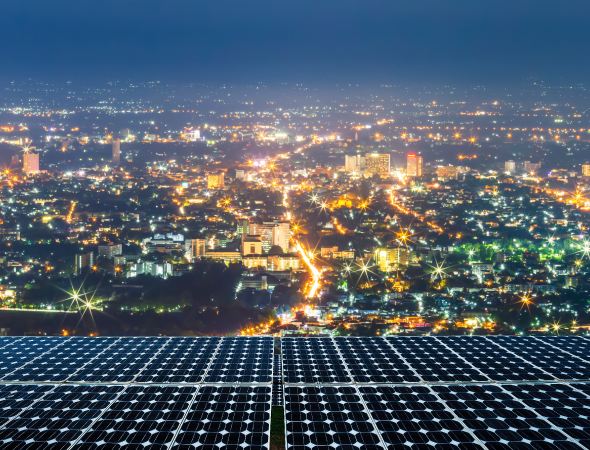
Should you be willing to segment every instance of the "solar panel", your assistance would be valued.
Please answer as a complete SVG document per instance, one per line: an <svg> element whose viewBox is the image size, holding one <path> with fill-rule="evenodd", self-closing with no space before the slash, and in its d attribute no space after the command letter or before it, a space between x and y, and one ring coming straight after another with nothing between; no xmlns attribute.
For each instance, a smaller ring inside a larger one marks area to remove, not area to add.
<svg viewBox="0 0 590 450"><path fill-rule="evenodd" d="M474 436L446 407L427 386L386 386L382 387L362 386L359 390L370 414L388 448L430 448L440 446L467 449L477 447L482 448Z"/></svg>
<svg viewBox="0 0 590 450"><path fill-rule="evenodd" d="M385 339L392 346L404 361L408 363L420 378L427 383L448 382L483 382L490 380L470 364L461 356L442 343L445 341L430 337L418 337L414 338L396 337Z"/></svg>
<svg viewBox="0 0 590 450"><path fill-rule="evenodd" d="M415 383L420 381L420 379L407 363L402 360L399 355L388 343L384 338L336 338L334 340L345 363L354 381L358 383Z"/></svg>
<svg viewBox="0 0 590 450"><path fill-rule="evenodd" d="M491 380L498 381L537 381L541 380L550 381L555 381L555 378L521 358L498 345L491 339L483 337L468 336L466 337L451 337L437 338L456 354L460 356L483 375Z"/></svg>
<svg viewBox="0 0 590 450"><path fill-rule="evenodd" d="M501 386L537 414L587 448L590 448L590 397L566 384L518 384Z"/></svg>
<svg viewBox="0 0 590 450"><path fill-rule="evenodd" d="M172 448L180 450L193 450L197 448L205 450L218 450L222 448L238 449L253 448L268 448L269 444L271 401L271 388L267 386L202 386L190 408L185 420L182 424Z"/></svg>
<svg viewBox="0 0 590 450"><path fill-rule="evenodd" d="M431 385L432 389L463 422L485 446L492 449L525 448L569 449L580 448L570 438L547 421L539 417L534 411L513 397L499 385Z"/></svg>
<svg viewBox="0 0 590 450"><path fill-rule="evenodd" d="M68 448L81 435L124 388L123 386L59 385L13 419L5 424L0 430L0 442L3 448Z"/></svg>
<svg viewBox="0 0 590 450"><path fill-rule="evenodd" d="M59 337L27 337L12 342L0 349L0 379L13 372L20 367L32 361L41 356L48 351L51 350L68 342L69 338Z"/></svg>
<svg viewBox="0 0 590 450"><path fill-rule="evenodd" d="M197 387L189 386L129 386L90 427L77 443L76 448L137 448L166 449L171 444L182 421L197 391Z"/></svg>
<svg viewBox="0 0 590 450"><path fill-rule="evenodd" d="M365 408L358 393L354 387L350 386L292 386L285 388L286 441L288 449L299 450L308 450L312 448L330 449L337 448L355 450L360 448L367 449L383 448L380 437L372 422L369 414Z"/></svg>
<svg viewBox="0 0 590 450"><path fill-rule="evenodd" d="M285 383L348 383L353 382L351 378L333 340L328 338L281 338L283 366L283 375Z"/></svg>
<svg viewBox="0 0 590 450"><path fill-rule="evenodd" d="M154 358L150 360L135 379L135 383L184 383L188 384L201 382L222 338L215 337L211 338L205 337L201 338L171 338Z"/></svg>
<svg viewBox="0 0 590 450"><path fill-rule="evenodd" d="M238 337L236 338L224 338L218 348L218 352L221 357L214 359L205 376L204 383L272 383L273 337Z"/></svg>
<svg viewBox="0 0 590 450"><path fill-rule="evenodd" d="M571 354L566 353L557 348L547 344L543 341L533 337L517 336L499 336L492 339L500 345L556 379L565 380L585 380L590 379L590 362L586 361Z"/></svg>
<svg viewBox="0 0 590 450"><path fill-rule="evenodd" d="M538 336L540 337L535 337L535 339L553 347L555 347L566 353L584 360L590 363L590 339L577 336Z"/></svg>
<svg viewBox="0 0 590 450"><path fill-rule="evenodd" d="M3 381L36 382L58 382L65 381L72 373L75 369L83 366L106 350L118 340L118 338L94 338L90 339L78 338L73 338L66 341L62 344L46 352L22 366L3 378Z"/></svg>
<svg viewBox="0 0 590 450"><path fill-rule="evenodd" d="M103 383L131 382L149 362L168 342L168 338L125 338L117 341L106 351L99 355L74 373L68 380L70 382Z"/></svg>
<svg viewBox="0 0 590 450"><path fill-rule="evenodd" d="M34 385L4 384L0 384L0 427L5 425L7 421L21 413L24 410L43 397L48 392L55 388L55 385Z"/></svg>

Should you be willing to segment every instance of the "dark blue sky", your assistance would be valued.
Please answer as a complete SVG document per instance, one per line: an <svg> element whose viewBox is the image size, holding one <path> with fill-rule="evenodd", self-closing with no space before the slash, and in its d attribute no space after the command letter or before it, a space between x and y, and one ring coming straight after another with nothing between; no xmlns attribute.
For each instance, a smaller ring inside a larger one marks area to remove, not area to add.
<svg viewBox="0 0 590 450"><path fill-rule="evenodd" d="M430 83L518 83L527 76L572 82L585 82L590 69L590 2L586 0L408 0L136 0L5 0L2 4L2 23L0 27L2 78L29 77L40 80L111 80L120 79L237 82L314 82L337 81L343 82Z"/></svg>

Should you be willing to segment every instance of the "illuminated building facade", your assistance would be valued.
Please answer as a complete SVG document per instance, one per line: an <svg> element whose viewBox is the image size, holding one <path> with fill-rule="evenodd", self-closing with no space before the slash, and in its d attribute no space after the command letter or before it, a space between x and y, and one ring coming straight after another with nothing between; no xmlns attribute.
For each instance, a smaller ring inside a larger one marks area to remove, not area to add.
<svg viewBox="0 0 590 450"><path fill-rule="evenodd" d="M28 152L23 154L23 171L26 173L39 173L39 154L37 153Z"/></svg>
<svg viewBox="0 0 590 450"><path fill-rule="evenodd" d="M409 153L407 156L407 166L406 173L408 177L418 177L422 176L423 158L419 156L414 153Z"/></svg>
<svg viewBox="0 0 590 450"><path fill-rule="evenodd" d="M208 189L222 189L224 186L224 172L219 172L215 173L211 173L207 174L207 185Z"/></svg>
<svg viewBox="0 0 590 450"><path fill-rule="evenodd" d="M112 162L113 166L118 166L120 163L120 141L121 140L117 139L112 142Z"/></svg>
<svg viewBox="0 0 590 450"><path fill-rule="evenodd" d="M390 170L390 154L365 154L366 161L365 162L366 165L365 172L367 176L371 176L375 174L388 174Z"/></svg>

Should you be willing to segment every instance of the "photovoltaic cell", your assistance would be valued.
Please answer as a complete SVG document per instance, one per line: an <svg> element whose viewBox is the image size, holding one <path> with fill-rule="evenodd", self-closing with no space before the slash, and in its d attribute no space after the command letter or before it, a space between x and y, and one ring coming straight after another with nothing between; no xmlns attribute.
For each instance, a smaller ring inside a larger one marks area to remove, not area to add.
<svg viewBox="0 0 590 450"><path fill-rule="evenodd" d="M352 381L332 339L326 338L281 338L283 366L283 375L285 383L348 383Z"/></svg>
<svg viewBox="0 0 590 450"><path fill-rule="evenodd" d="M427 386L387 386L383 387L363 386L359 390L372 417L388 448L428 448L445 447L463 449L482 448L473 435L452 414Z"/></svg>
<svg viewBox="0 0 590 450"><path fill-rule="evenodd" d="M196 392L198 387L188 386L147 386L129 386L101 416L82 437L74 448L87 449L121 448L130 449L165 449L169 447Z"/></svg>
<svg viewBox="0 0 590 450"><path fill-rule="evenodd" d="M45 394L42 398L5 425L0 430L0 441L2 449L42 448L47 449L68 449L109 404L124 388L120 386L60 385L53 390Z"/></svg>
<svg viewBox="0 0 590 450"><path fill-rule="evenodd" d="M178 433L176 440L171 448L181 450L192 450L196 448L206 450L230 449L235 450L269 448L271 398L271 388L267 386L201 386L195 400L191 406L189 412Z"/></svg>
<svg viewBox="0 0 590 450"><path fill-rule="evenodd" d="M535 338L535 339L551 346L556 347L565 352L571 355L576 356L590 363L590 339L577 336L540 336Z"/></svg>
<svg viewBox="0 0 590 450"><path fill-rule="evenodd" d="M286 440L287 448L295 450L307 450L315 448L352 450L365 449L383 449L379 435L355 388L351 386L319 386L315 387L303 386L285 387Z"/></svg>

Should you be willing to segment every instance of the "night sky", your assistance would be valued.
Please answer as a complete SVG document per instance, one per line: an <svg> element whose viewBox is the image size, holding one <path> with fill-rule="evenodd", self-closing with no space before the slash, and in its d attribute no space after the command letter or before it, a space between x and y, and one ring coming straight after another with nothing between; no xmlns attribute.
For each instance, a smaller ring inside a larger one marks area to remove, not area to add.
<svg viewBox="0 0 590 450"><path fill-rule="evenodd" d="M2 2L0 76L5 79L24 77L40 80L162 80L200 82L309 82L456 83L521 83L524 77L532 76L545 81L585 82L590 71L590 2L586 0L468 0L462 1L422 0L182 0L6 0Z"/></svg>

